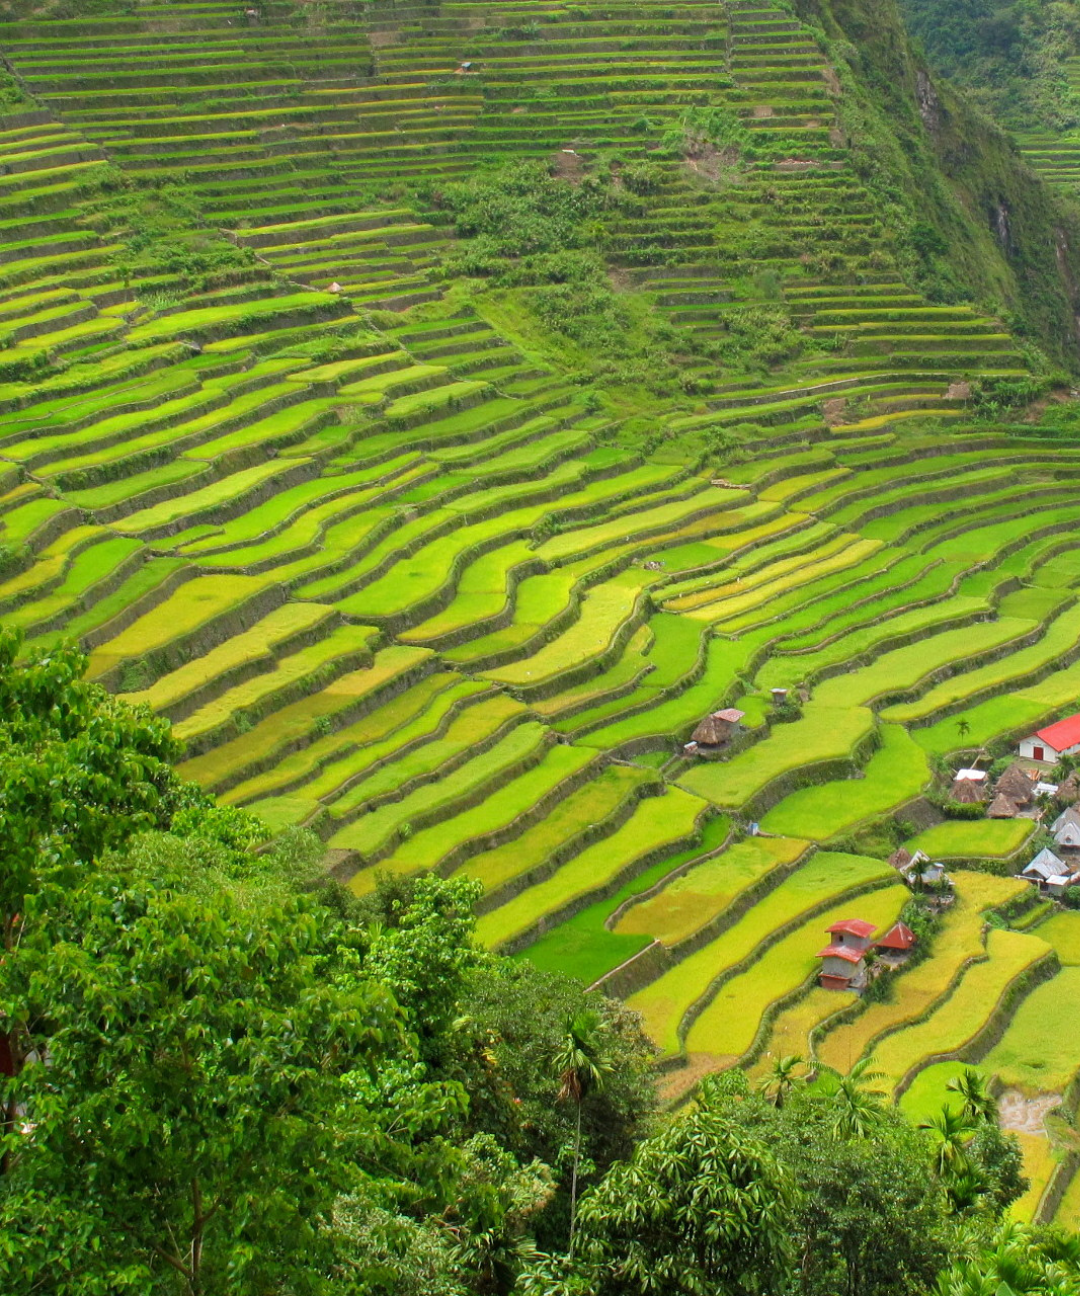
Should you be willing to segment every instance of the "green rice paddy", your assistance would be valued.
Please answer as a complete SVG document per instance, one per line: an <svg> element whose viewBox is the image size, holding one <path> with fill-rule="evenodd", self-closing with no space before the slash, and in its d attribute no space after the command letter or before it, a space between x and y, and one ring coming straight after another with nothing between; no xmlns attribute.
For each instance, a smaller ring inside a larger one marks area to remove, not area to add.
<svg viewBox="0 0 1080 1296"><path fill-rule="evenodd" d="M1067 1049L1037 1053L1080 958L1074 915L1054 913L1029 931L983 931L984 911L1019 895L1022 884L953 866L959 896L930 959L899 978L896 998L827 1030L845 996L818 989L783 1006L810 978L830 915L893 919L905 895L883 856L943 755L974 750L1080 708L1076 553L1078 455L1023 428L975 428L952 384L1025 375L1025 355L1000 321L969 307L932 305L902 279L907 257L835 134L826 58L814 41L795 67L758 21L797 22L785 8L680 11L678 19L592 11L589 36L570 54L558 23L540 22L527 56L493 13L477 16L486 72L444 94L429 77L472 56L452 24L404 24L394 43L368 42L371 15L291 26L288 76L245 53L241 34L191 0L118 12L87 73L78 22L0 27L5 54L49 119L0 117L0 144L20 165L0 185L0 313L11 344L0 355L0 618L43 647L70 636L89 652L91 678L172 718L188 746L180 772L264 820L267 836L306 823L355 891L428 870L480 881L479 940L626 993L664 1053L733 1064L753 1046L804 1053L813 1028L820 1058L842 1069L871 1052L897 1082L913 1065L963 1045L1003 991L1041 951L1056 950L1064 971L1021 1003L994 1053L1018 1085L1065 1076ZM459 274L465 242L406 197L488 161L559 157L570 138L586 172L614 154L655 170L655 197L609 204L594 233L630 333L626 364L542 323L526 291ZM731 185L713 189L654 146L691 102L740 114L757 141ZM168 258L140 261L103 191L88 222L79 208L106 155L132 196L182 183L199 221L177 214ZM909 841L937 859L1000 866L1025 846L1030 821L948 820ZM789 317L800 355L763 367L730 352L729 311L763 307ZM734 705L746 715L729 748L703 759L682 748L706 715ZM190 48L211 60L219 85L188 83ZM647 94L648 131L622 119ZM869 856L821 849L853 839ZM559 112L535 108L554 86Z"/></svg>

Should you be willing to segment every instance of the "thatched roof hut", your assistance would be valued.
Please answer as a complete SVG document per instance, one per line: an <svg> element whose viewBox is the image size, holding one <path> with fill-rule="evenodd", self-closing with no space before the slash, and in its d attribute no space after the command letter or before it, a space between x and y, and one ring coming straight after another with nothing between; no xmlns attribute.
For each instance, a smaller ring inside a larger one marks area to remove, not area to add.
<svg viewBox="0 0 1080 1296"><path fill-rule="evenodd" d="M961 804L977 804L982 802L984 798L982 785L974 780L966 779L957 779L953 782L950 792L950 799Z"/></svg>
<svg viewBox="0 0 1080 1296"><path fill-rule="evenodd" d="M999 792L989 806L987 813L989 818L997 819L1016 818L1019 806L1003 793Z"/></svg>
<svg viewBox="0 0 1080 1296"><path fill-rule="evenodd" d="M1034 784L1031 778L1019 764L1013 764L1004 772L995 785L995 793L999 795L1003 794L1019 806L1027 805L1033 800L1034 792Z"/></svg>
<svg viewBox="0 0 1080 1296"><path fill-rule="evenodd" d="M730 741L743 717L744 713L734 708L728 708L705 716L692 733L692 741L703 747L723 746Z"/></svg>
<svg viewBox="0 0 1080 1296"><path fill-rule="evenodd" d="M1073 770L1058 786L1057 796L1065 801L1074 802L1080 800L1080 771Z"/></svg>

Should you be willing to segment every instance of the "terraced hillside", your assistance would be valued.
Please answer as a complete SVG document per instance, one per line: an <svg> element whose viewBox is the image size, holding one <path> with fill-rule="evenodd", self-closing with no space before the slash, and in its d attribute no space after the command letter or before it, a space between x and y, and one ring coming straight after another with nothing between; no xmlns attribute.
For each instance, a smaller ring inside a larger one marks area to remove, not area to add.
<svg viewBox="0 0 1080 1296"><path fill-rule="evenodd" d="M1021 885L963 867L1013 856L1029 825L949 821L919 841L956 865L960 899L934 958L910 973L897 1000L855 1015L848 997L810 989L823 927L846 915L890 925L909 895L867 825L906 819L942 758L1058 716L1080 696L1079 448L1047 441L1034 426L974 423L969 384L1026 376L1024 353L1002 321L970 306L929 303L900 274L897 238L835 127L837 80L816 40L780 5L500 5L261 7L195 2L4 27L0 44L36 106L0 120L0 307L6 343L0 355L0 615L36 647L72 636L89 651L91 677L171 718L188 748L182 772L279 831L301 824L319 833L335 873L362 894L381 872L475 878L481 940L621 993L645 1016L678 1096L705 1070L811 1046L842 1070L870 1052L901 1095L946 1055L983 1056L1004 1019L1030 1033L1040 975L1067 985L1069 959L1035 931L984 930L984 913L1016 902ZM441 188L491 157L547 161L569 187L600 177L621 196L589 233L627 314L659 327L686 382L672 393L604 369L579 341L532 313L533 296L459 280L462 251ZM695 761L682 748L702 716L732 704L745 713L742 738L726 760ZM745 363L731 339L777 326L787 338L779 354ZM1080 1068L1077 1042L1064 1046L1054 1083ZM774 688L799 704L776 710Z"/></svg>

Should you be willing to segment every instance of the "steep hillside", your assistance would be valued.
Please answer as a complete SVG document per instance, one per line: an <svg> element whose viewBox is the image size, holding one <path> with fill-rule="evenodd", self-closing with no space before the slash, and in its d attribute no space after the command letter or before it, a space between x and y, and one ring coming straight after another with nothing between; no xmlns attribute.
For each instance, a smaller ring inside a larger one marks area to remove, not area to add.
<svg viewBox="0 0 1080 1296"><path fill-rule="evenodd" d="M819 25L849 91L840 118L859 170L883 202L897 203L911 232L905 270L929 292L949 295L972 289L981 301L998 301L1019 333L1046 341L1056 360L1076 353L1076 287L1080 258L1080 210L1073 201L1036 183L1010 139L939 80L908 46L897 6L890 1L869 9L857 0L801 0L800 11Z"/></svg>
<svg viewBox="0 0 1080 1296"><path fill-rule="evenodd" d="M973 101L1011 128L1021 130L1037 125L1056 128L1076 126L1080 120L1080 102L1074 88L1075 61L1080 53L1080 10L1073 0L1041 0L1029 5L1005 0L900 0L900 8L911 35L920 43L935 69L966 90Z"/></svg>
<svg viewBox="0 0 1080 1296"><path fill-rule="evenodd" d="M962 87L969 101L1000 122L1018 142L1023 159L1040 175L1075 202L1080 193L1080 9L1072 0L1022 5L986 0L967 0L962 4L932 0L899 0L907 27L925 50L930 66Z"/></svg>
<svg viewBox="0 0 1080 1296"><path fill-rule="evenodd" d="M383 4L259 5L190 0L160 6L70 5L0 29L15 88L0 127L0 319L2 617L39 645L74 636L89 650L92 677L172 718L188 750L182 772L278 829L304 823L325 840L329 864L361 895L377 872L467 874L483 882L482 938L632 995L685 1090L702 1069L753 1059L797 1003L802 1034L830 1023L836 1000L805 999L821 926L854 906L876 923L892 922L907 895L883 857L918 826L911 806L953 756L1060 714L1076 698L1077 574L1071 554L1080 465L1064 404L1053 427L981 417L1041 388L1046 359L1075 368L1074 220L1017 161L1000 135L924 74L891 10L823 1L798 18L780 4ZM960 1027L946 1010L942 1035L965 1048L1057 964L1034 934L982 946L982 921L964 926L927 1003L944 1002L975 961ZM1027 825L947 823L945 856L1004 869ZM728 759L702 762L682 747L704 715L731 705L745 714ZM898 1093L938 1055L921 1033L889 1060ZM1008 888L971 895L977 913L1016 897ZM772 836L741 840L752 819Z"/></svg>
<svg viewBox="0 0 1080 1296"><path fill-rule="evenodd" d="M599 188L586 243L626 273L620 285L647 287L673 306L691 278L697 292L730 293L734 302L782 300L784 278L909 282L938 303L972 300L991 313L1007 312L1060 363L1072 363L1076 350L1071 321L1077 226L1072 212L1050 211L1000 139L950 97L923 87L891 10L857 4L808 14L826 29L831 67L817 37L780 9L639 6L597 14L572 6L410 8L340 1L325 6L274 5L238 14L227 5L95 7L94 17L22 25L5 33L6 52L24 87L83 133L141 186L183 182L186 199L203 223L226 229L289 277L323 287L337 281L359 305L391 304L418 300L442 255L423 196L484 160L558 157L562 166L591 175ZM361 238L330 218L355 214L357 205L377 208L390 234ZM528 268L533 277L566 278L566 265ZM692 314L674 319L703 341ZM817 359L802 370L828 373L831 366ZM787 359L791 342L763 350ZM417 220L418 185L427 220Z"/></svg>

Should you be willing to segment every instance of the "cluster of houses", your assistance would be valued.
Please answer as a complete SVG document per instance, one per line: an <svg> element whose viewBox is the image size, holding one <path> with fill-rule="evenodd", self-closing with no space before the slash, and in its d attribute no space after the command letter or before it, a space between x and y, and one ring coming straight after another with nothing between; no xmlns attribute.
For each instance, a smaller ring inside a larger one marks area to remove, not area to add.
<svg viewBox="0 0 1080 1296"><path fill-rule="evenodd" d="M976 768L961 769L956 772L949 794L950 800L962 804L982 804L988 802L987 817L993 819L1026 818L1037 819L1040 813L1039 799L1060 793L1059 785L1041 779L1037 771L1030 771L1017 762L1007 769L993 785L991 790L987 772Z"/></svg>
<svg viewBox="0 0 1080 1296"><path fill-rule="evenodd" d="M1058 784L1044 778L1042 769L1017 763L1010 766L995 783L987 814L991 819L1024 818L1040 820L1047 797L1071 803L1049 826L1054 845L1043 847L1019 874L1050 896L1060 897L1069 887L1080 884L1080 776L1074 771ZM1038 731L1019 742L1019 757L1042 766L1053 766L1064 756L1080 755L1080 714L1075 714ZM970 803L984 799L985 771L959 770L950 793L953 799Z"/></svg>
<svg viewBox="0 0 1080 1296"><path fill-rule="evenodd" d="M1080 771L1072 772L1058 784L1043 779L1043 770L1017 762L1010 766L991 787L987 772L973 767L957 770L950 791L950 799L961 804L988 804L987 815L991 818L1026 818L1039 821L1048 797L1071 802L1048 827L1054 844L1043 848L1019 875L1032 882L1049 896L1060 896L1072 885L1080 885ZM907 959L917 939L905 923L897 922L879 940L872 940L876 925L855 917L838 922L828 928L829 944L817 954L822 961L818 982L823 988L856 991L866 987L870 957L893 967ZM1056 764L1061 757L1080 754L1080 713L1038 731L1020 743L1019 758L1042 766ZM923 851L900 848L888 859L909 885L932 887L946 881L943 864L932 861Z"/></svg>
<svg viewBox="0 0 1080 1296"><path fill-rule="evenodd" d="M1060 898L1070 886L1080 885L1080 805L1070 805L1054 820L1049 829L1054 841L1053 847L1043 847L1018 876L1034 883L1049 896Z"/></svg>
<svg viewBox="0 0 1080 1296"><path fill-rule="evenodd" d="M872 940L876 925L863 919L849 919L834 923L827 930L831 942L816 956L823 960L818 981L824 989L859 990L865 986L867 979L867 957L871 952L883 963L894 966L906 960L918 939L908 926L899 920L877 941Z"/></svg>

